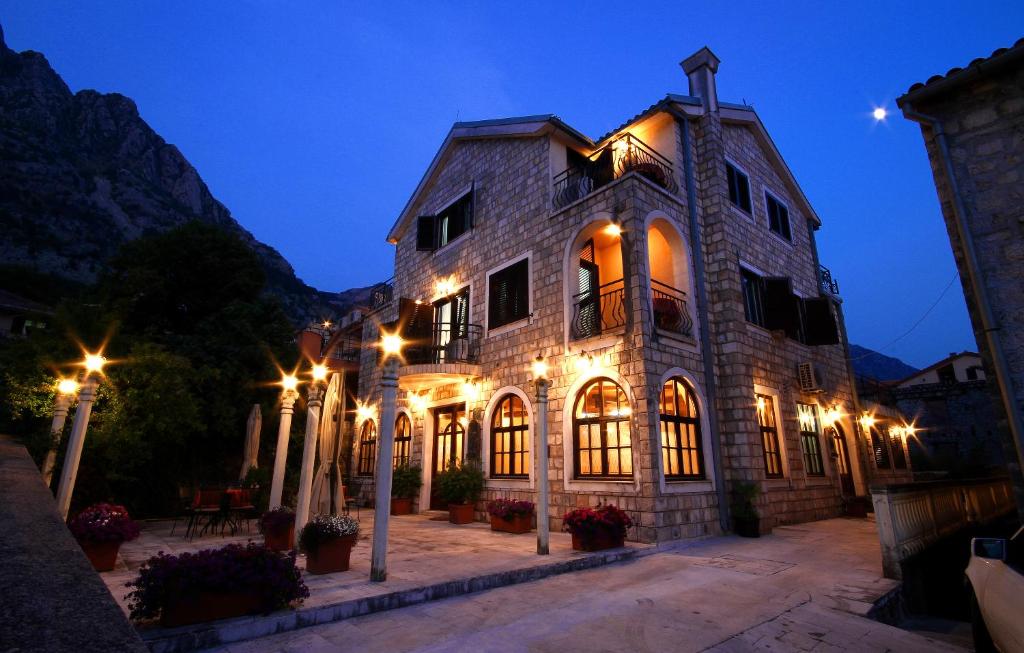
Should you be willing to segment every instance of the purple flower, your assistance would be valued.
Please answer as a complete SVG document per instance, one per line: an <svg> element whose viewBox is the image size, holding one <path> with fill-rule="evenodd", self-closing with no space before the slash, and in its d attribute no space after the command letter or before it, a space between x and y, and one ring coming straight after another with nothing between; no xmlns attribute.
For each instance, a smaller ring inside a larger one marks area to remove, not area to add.
<svg viewBox="0 0 1024 653"><path fill-rule="evenodd" d="M631 518L622 510L611 504L597 506L593 508L585 507L572 510L563 517L564 527L573 534L581 536L592 536L602 531L612 535L620 535L625 536L627 529L633 525Z"/></svg>
<svg viewBox="0 0 1024 653"><path fill-rule="evenodd" d="M91 542L123 542L132 540L138 537L140 530L136 522L131 519L128 512L123 506L104 503L99 503L91 506L78 513L68 524L70 530L77 540Z"/></svg>
<svg viewBox="0 0 1024 653"><path fill-rule="evenodd" d="M533 515L535 507L533 502L522 500L501 498L488 502L487 509L489 514L495 517L511 521L516 515Z"/></svg>

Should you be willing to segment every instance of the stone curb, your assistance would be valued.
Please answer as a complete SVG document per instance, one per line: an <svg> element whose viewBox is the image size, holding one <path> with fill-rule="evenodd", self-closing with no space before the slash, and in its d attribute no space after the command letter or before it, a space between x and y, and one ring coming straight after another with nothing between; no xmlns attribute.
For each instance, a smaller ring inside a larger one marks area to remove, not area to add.
<svg viewBox="0 0 1024 653"><path fill-rule="evenodd" d="M636 548L626 548L603 553L596 553L554 563L458 579L325 605L278 612L267 615L251 616L175 628L139 631L151 653L184 653L295 630L309 626L339 621L354 617L541 579L552 576L583 570L634 559L642 554L654 552Z"/></svg>

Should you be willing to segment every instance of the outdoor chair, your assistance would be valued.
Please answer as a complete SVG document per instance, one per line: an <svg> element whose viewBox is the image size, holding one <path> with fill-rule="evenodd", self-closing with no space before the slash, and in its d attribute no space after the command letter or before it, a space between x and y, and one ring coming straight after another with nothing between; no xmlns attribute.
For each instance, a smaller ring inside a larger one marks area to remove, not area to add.
<svg viewBox="0 0 1024 653"><path fill-rule="evenodd" d="M222 510L222 500L226 498L224 491L217 489L200 489L193 498L189 523L186 533L186 538L192 540L198 532L200 536L214 524ZM204 517L208 520L205 525L201 524Z"/></svg>

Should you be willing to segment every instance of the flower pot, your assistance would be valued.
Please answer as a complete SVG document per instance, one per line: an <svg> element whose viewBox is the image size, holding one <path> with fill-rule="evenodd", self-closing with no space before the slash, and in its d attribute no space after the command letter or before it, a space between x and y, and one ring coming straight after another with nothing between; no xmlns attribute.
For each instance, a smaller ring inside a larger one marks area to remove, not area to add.
<svg viewBox="0 0 1024 653"><path fill-rule="evenodd" d="M409 497L404 497L400 498L391 498L391 504L390 515L407 515L412 513L413 498Z"/></svg>
<svg viewBox="0 0 1024 653"><path fill-rule="evenodd" d="M264 535L266 549L267 548L274 551L288 551L295 548L295 530L294 523L291 523L288 528L280 531L267 531Z"/></svg>
<svg viewBox="0 0 1024 653"><path fill-rule="evenodd" d="M596 551L614 548L619 548L624 546L624 536L617 533L612 533L605 531L599 531L592 533L582 534L572 533L572 546L573 550L587 551Z"/></svg>
<svg viewBox="0 0 1024 653"><path fill-rule="evenodd" d="M734 533L742 537L755 538L760 536L759 519L734 519Z"/></svg>
<svg viewBox="0 0 1024 653"><path fill-rule="evenodd" d="M337 538L320 544L315 551L307 552L306 563L306 572L317 575L345 571L349 569L351 551L356 542L357 535L350 535Z"/></svg>
<svg viewBox="0 0 1024 653"><path fill-rule="evenodd" d="M111 571L115 565L118 552L121 545L121 541L99 541L83 540L78 542L97 572Z"/></svg>
<svg viewBox="0 0 1024 653"><path fill-rule="evenodd" d="M474 522L474 503L458 504L449 504L448 506L450 523L462 525Z"/></svg>
<svg viewBox="0 0 1024 653"><path fill-rule="evenodd" d="M164 627L173 627L241 616L260 612L259 597L251 593L204 590L196 594L170 596L161 610L160 625Z"/></svg>
<svg viewBox="0 0 1024 653"><path fill-rule="evenodd" d="M511 516L507 519L491 515L490 518L491 530L496 531L518 534L526 533L532 530L532 526L533 514L516 514Z"/></svg>

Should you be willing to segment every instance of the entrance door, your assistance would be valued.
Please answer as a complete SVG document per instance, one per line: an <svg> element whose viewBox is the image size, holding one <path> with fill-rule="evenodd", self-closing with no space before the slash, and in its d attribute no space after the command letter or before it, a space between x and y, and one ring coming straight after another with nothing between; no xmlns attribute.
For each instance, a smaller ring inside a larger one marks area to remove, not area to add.
<svg viewBox="0 0 1024 653"><path fill-rule="evenodd" d="M848 449L843 432L840 426L836 425L830 428L832 432L832 439L836 462L836 466L840 479L842 496L851 497L855 496L855 489Z"/></svg>
<svg viewBox="0 0 1024 653"><path fill-rule="evenodd" d="M435 510L447 510L447 504L439 497L435 480L438 474L453 465L462 463L465 443L465 404L457 404L434 409L433 413L434 423L433 450L431 472L431 488L430 509Z"/></svg>

